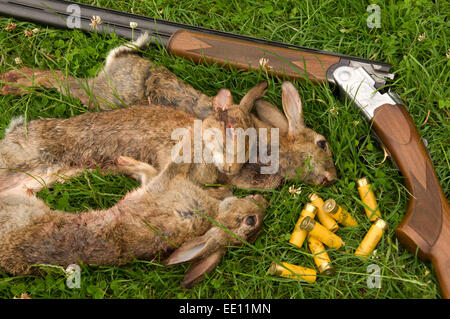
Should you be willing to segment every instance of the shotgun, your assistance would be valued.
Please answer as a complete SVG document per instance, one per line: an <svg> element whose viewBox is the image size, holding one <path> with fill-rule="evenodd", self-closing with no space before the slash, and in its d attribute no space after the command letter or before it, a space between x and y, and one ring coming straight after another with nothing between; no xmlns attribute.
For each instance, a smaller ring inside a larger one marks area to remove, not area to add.
<svg viewBox="0 0 450 319"><path fill-rule="evenodd" d="M393 79L393 74L389 73L391 65L385 63L337 53L323 51L275 41L271 41L151 18L143 16L66 1L46 0L0 0L0 14L6 16L62 28L75 28L90 32L115 33L130 40L141 32L149 32L152 36L152 43L164 46L169 53L200 63L216 63L224 66L247 70L252 69L257 70L262 67L272 75L321 83L328 82L338 87L341 92L352 100L370 122L375 133L384 145L405 179L405 184L410 194L409 203L405 217L395 231L397 236L404 246L414 253L417 251L420 257L433 263L441 289L444 298L450 298L450 209L426 147L413 121L400 97L386 88L387 81ZM101 18L101 23L97 25L92 24L93 15Z"/></svg>

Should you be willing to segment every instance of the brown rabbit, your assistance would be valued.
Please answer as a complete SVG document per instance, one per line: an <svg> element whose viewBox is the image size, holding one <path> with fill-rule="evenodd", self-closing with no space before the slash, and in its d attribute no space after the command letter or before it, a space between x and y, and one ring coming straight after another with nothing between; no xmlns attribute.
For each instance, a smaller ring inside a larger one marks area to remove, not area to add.
<svg viewBox="0 0 450 319"><path fill-rule="evenodd" d="M135 43L118 47L109 53L104 68L95 79L78 80L70 76L66 78L57 71L34 71L26 67L20 71L9 71L4 76L6 81L17 85L4 85L3 93L24 93L27 87L33 85L33 83L56 88L64 92L69 91L75 97L79 97L86 105L89 101L89 97L94 96L101 109L108 109L113 104L121 104L112 98L114 92L123 101L130 105L136 101L148 99L156 104L173 107L190 113L201 119L211 115L214 111L215 99L207 96L180 80L163 66L155 66L150 62L137 55L136 47L140 48L147 44L147 35L142 35ZM286 117L276 107L266 101L257 101L259 119L252 114L252 119L256 128L268 128L280 128L281 140L279 145L280 167L277 174L265 175L260 174L262 163L251 163L245 164L239 175L231 177L227 176L221 176L221 182L235 185L240 187L277 188L284 177L291 179L298 175L304 181L315 184L328 184L334 182L336 178L336 171L333 164L331 150L325 138L304 125L302 107L300 97L292 84L283 84L283 107ZM91 91L86 94L86 87L79 85L86 82L91 83ZM60 79L55 80L55 73Z"/></svg>
<svg viewBox="0 0 450 319"><path fill-rule="evenodd" d="M213 97L209 97L181 81L165 67L154 65L151 61L144 59L137 54L139 50L148 44L149 37L148 33L143 33L136 41L122 45L110 51L105 60L105 66L95 78L79 79L70 76L66 76L59 70L37 70L23 66L19 71L13 70L5 73L0 78L4 83L0 94L24 94L28 92L29 87L40 86L47 88L55 88L64 94L68 94L80 99L82 103L93 108L97 105L100 110L110 110L120 106L125 107L137 104L146 104L147 100L152 104L174 107L192 114L197 118L204 119L214 112L213 105Z"/></svg>
<svg viewBox="0 0 450 319"><path fill-rule="evenodd" d="M156 106L135 105L135 106L102 112L87 113L67 119L39 119L30 121L26 126L19 120L15 120L7 130L5 136L0 142L0 167L7 170L0 170L0 191L38 191L44 183L50 183L57 179L58 174L73 175L87 167L99 166L107 169L118 155L134 156L137 160L149 163L160 169L171 160L171 152L178 143L171 137L175 129L195 126L196 119L193 115L171 108ZM227 134L227 127L246 129L253 125L250 112L255 100L263 95L268 85L264 82L257 85L246 94L239 105L233 105L231 93L224 88L213 98L216 110L201 122L200 135L208 129L216 129L224 138ZM227 152L235 152L234 148L226 148L226 137L220 144L220 140L204 141L204 149L213 154L211 162L200 161L190 170L190 178L200 183L214 183L217 179L219 171L225 174L237 174L244 163L238 161L237 152L232 161L225 161Z"/></svg>
<svg viewBox="0 0 450 319"><path fill-rule="evenodd" d="M182 283L184 287L191 287L198 282L219 263L228 245L241 245L243 240L254 242L261 228L266 201L259 195L242 198L230 197L220 201L209 196L205 190L189 181L186 176L191 164L176 164L171 162L157 175L157 170L146 163L140 162L128 157L121 156L116 161L119 171L132 175L141 182L141 186L128 194L117 204L109 209L97 211L92 210L78 214L52 210L41 200L34 196L28 196L21 194L0 194L0 268L15 275L34 273L31 265L42 264L60 265L64 267L81 262L88 264L107 265L121 265L136 259L150 259L172 253L164 264L169 265L193 262ZM214 220L227 230L217 226L210 219Z"/></svg>
<svg viewBox="0 0 450 319"><path fill-rule="evenodd" d="M285 81L282 85L282 103L285 117L279 109L267 101L259 100L255 102L255 108L259 117L253 116L253 121L256 128L267 128L269 133L268 144L270 144L270 128L273 127L279 128L279 171L269 180L265 180L265 182L275 183L283 178L292 179L297 177L304 181L315 184L322 184L327 185L335 181L336 175L336 171L333 164L331 150L325 138L311 129L305 126L303 118L302 103L299 95L293 84ZM222 176L221 182L232 184L237 184L247 188L257 187L259 185L261 178L259 173L260 165L254 165L246 164L239 174L235 176Z"/></svg>

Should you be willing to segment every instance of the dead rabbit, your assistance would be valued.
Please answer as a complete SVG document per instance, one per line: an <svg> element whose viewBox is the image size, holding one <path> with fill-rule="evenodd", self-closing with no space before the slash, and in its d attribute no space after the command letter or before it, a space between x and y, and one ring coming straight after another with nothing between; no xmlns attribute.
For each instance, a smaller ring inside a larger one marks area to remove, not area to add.
<svg viewBox="0 0 450 319"><path fill-rule="evenodd" d="M97 211L93 210L75 214L51 209L39 198L16 193L8 194L0 194L0 268L15 275L32 273L35 269L31 265L42 264L60 265L64 267L77 263L104 265L121 265L131 261L135 258L148 260L158 256L170 256L165 261L166 265L185 263L193 263L182 282L184 287L191 287L197 283L219 263L228 245L242 245L242 240L253 242L261 229L264 213L265 199L259 195L242 198L230 197L220 201L212 197L202 188L191 182L187 177L191 164L177 164L170 161L159 173L154 167L129 157L121 156L115 161L120 172L132 175L141 182L141 186L135 190L130 192L116 205L106 210ZM221 227L210 221L214 219Z"/></svg>
<svg viewBox="0 0 450 319"><path fill-rule="evenodd" d="M119 155L134 157L140 161L152 164L157 169L164 167L172 158L172 151L178 144L172 133L177 129L195 127L195 116L176 109L159 106L135 105L128 108L123 108L101 112L92 112L66 119L38 119L25 123L19 119L13 120L4 137L0 142L0 167L7 168L0 170L0 192L38 192L44 185L54 182L61 175L71 176L80 172L86 167L91 168L95 167L108 168ZM239 105L233 104L230 91L223 89L214 98L216 111L200 122L200 143L205 147L201 155L210 154L209 162L202 157L191 167L190 178L200 184L213 183L217 180L219 172L231 175L238 173L246 159L250 145L245 146L244 160L239 161L234 148L238 147L234 138L227 139L229 132L226 128L235 127L246 129L253 124L250 112L255 100L263 95L268 84L264 82L257 85L246 94ZM217 139L204 133L211 128L225 138ZM227 160L228 151L232 153L232 161ZM193 154L185 161L194 161ZM192 135L192 144L196 143ZM231 139L231 147L227 144Z"/></svg>
<svg viewBox="0 0 450 319"><path fill-rule="evenodd" d="M178 109L194 115L201 120L218 111L217 102L228 100L232 102L232 94L223 94L221 99L207 96L180 80L165 67L155 65L139 56L138 51L147 45L149 35L143 34L135 42L123 45L109 52L103 69L95 78L79 79L70 76L66 77L59 71L24 69L18 71L12 70L3 75L4 81L11 83L3 85L2 94L25 94L28 87L36 85L57 89L80 99L84 104L92 106L96 103L103 111L118 106L126 106L148 100L155 104ZM255 104L258 117L251 113L251 121L256 129L265 128L269 130L268 144L270 144L270 128L279 128L279 169L276 174L260 175L261 163L247 163L239 174L231 176L219 175L220 182L241 187L276 188L284 178L292 179L297 177L306 182L316 184L330 184L336 180L336 171L333 163L331 149L325 137L306 127L303 118L302 102L298 93L292 83L286 82L282 85L282 100L284 114L268 101L257 100Z"/></svg>

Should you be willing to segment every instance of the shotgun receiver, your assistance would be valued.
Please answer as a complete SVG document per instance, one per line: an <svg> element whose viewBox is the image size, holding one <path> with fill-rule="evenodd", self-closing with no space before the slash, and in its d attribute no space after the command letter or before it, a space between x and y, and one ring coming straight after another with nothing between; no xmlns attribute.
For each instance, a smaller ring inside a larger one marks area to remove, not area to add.
<svg viewBox="0 0 450 319"><path fill-rule="evenodd" d="M433 263L444 298L450 298L450 209L433 166L431 159L410 115L399 97L391 91L384 91L386 80L393 79L389 64L336 53L322 51L279 42L266 40L177 23L66 1L44 0L0 0L0 14L62 28L75 28L87 31L93 31L91 20L93 16L99 16L102 22L95 27L98 32L111 33L130 39L135 35L145 31L152 33L152 43L164 46L172 54L201 63L208 62L247 70L264 68L269 73L290 78L309 80L316 83L329 82L335 85L352 100L370 122L376 134L385 146L401 172L405 178L405 183L410 195L409 205L405 217L395 231L399 239L412 252L418 251L420 257L429 260ZM130 22L137 23L131 28Z"/></svg>

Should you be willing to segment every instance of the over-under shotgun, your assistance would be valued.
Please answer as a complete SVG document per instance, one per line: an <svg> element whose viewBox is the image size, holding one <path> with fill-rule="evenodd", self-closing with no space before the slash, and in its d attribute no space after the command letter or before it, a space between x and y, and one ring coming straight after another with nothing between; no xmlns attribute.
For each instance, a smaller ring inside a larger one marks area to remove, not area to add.
<svg viewBox="0 0 450 319"><path fill-rule="evenodd" d="M99 16L102 22L95 27L98 32L111 33L130 39L145 31L151 33L153 42L164 46L172 54L193 60L198 63L207 62L244 69L258 69L262 67L271 74L292 78L308 80L318 83L327 81L336 85L354 101L371 123L374 130L385 146L405 178L405 184L411 195L406 215L395 231L402 243L413 252L418 251L420 257L432 261L444 298L450 298L450 209L429 155L412 119L400 98L391 91L381 92L388 79L393 79L389 64L336 53L322 51L279 42L271 41L156 19L67 1L43 0L0 0L0 14L51 26L66 28L75 28L87 31L93 31L91 20L93 16ZM130 28L130 21L137 24L135 28Z"/></svg>

